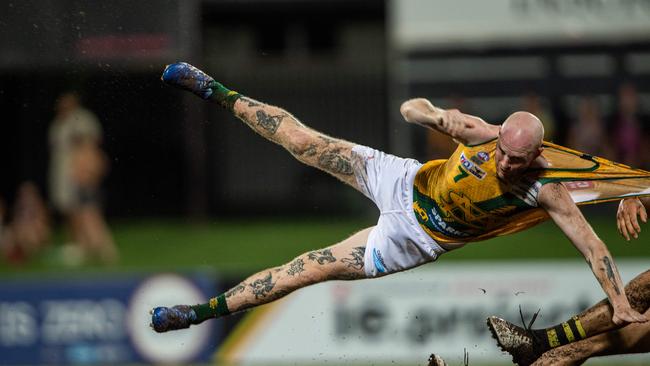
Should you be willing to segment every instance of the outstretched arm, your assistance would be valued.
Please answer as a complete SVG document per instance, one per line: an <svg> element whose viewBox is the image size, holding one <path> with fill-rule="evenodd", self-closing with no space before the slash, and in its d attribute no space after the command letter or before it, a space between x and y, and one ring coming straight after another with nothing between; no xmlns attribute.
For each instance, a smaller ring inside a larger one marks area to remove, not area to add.
<svg viewBox="0 0 650 366"><path fill-rule="evenodd" d="M638 216L645 224L647 221L647 213L646 208L650 206L650 197L645 197L641 199L634 197L636 198L628 198L620 201L617 214L617 226L619 231L624 238L629 241L632 235L636 240L641 231L637 217Z"/></svg>
<svg viewBox="0 0 650 366"><path fill-rule="evenodd" d="M414 123L443 133L466 145L478 144L497 137L500 126L491 125L482 120L481 118L466 114L454 109L450 110L441 109L435 106L429 101L423 98L418 98L405 101L400 108L400 112L407 122Z"/></svg>
<svg viewBox="0 0 650 366"><path fill-rule="evenodd" d="M614 311L612 321L616 324L621 324L627 322L644 322L648 320L632 308L629 303L618 271L610 253L605 245L595 233L571 198L565 187L560 183L551 183L542 187L538 200L542 206L585 258L595 276L612 304Z"/></svg>

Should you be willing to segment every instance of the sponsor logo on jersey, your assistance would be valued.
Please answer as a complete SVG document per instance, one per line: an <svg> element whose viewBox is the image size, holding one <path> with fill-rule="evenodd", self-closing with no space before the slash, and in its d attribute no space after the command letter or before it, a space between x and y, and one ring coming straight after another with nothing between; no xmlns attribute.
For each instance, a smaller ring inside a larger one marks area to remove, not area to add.
<svg viewBox="0 0 650 366"><path fill-rule="evenodd" d="M383 273L387 272L383 257L382 256L380 252L380 251L375 248L374 247L372 254L374 264L378 271L378 272Z"/></svg>
<svg viewBox="0 0 650 366"><path fill-rule="evenodd" d="M457 230L443 220L443 219L433 206L430 211L429 221L433 226L435 230L448 236L455 237L466 237L470 235L470 234Z"/></svg>
<svg viewBox="0 0 650 366"><path fill-rule="evenodd" d="M482 169L475 163L471 160L466 158L466 157L463 151L460 156L460 160L461 164L465 171L474 176L480 180L484 179L486 175L486 172Z"/></svg>
<svg viewBox="0 0 650 366"><path fill-rule="evenodd" d="M470 157L470 160L479 166L488 161L489 161L489 156L486 152L482 151L481 151L477 153L477 154Z"/></svg>
<svg viewBox="0 0 650 366"><path fill-rule="evenodd" d="M595 185L593 181L571 181L567 182L563 182L563 185L570 191L589 189L594 188Z"/></svg>

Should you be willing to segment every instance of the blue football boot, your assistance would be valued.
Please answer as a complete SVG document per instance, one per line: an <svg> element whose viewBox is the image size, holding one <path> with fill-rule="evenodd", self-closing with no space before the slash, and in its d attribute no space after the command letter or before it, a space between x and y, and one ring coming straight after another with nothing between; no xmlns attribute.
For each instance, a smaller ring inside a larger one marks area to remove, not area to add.
<svg viewBox="0 0 650 366"><path fill-rule="evenodd" d="M177 305L170 308L168 307L156 307L150 312L152 316L151 326L156 332L161 333L173 330L189 328L191 324L196 324L197 316L194 310L189 305Z"/></svg>
<svg viewBox="0 0 650 366"><path fill-rule="evenodd" d="M192 92L193 93L206 101L211 96L213 92L212 88L216 83L214 79L199 69L185 62L180 62L168 65L167 65L161 77L162 81L169 85Z"/></svg>

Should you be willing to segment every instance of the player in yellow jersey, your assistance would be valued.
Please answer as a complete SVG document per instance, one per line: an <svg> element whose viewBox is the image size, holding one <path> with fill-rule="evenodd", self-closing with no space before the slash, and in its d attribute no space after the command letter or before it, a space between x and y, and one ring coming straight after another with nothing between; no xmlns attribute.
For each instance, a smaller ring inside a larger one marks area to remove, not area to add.
<svg viewBox="0 0 650 366"><path fill-rule="evenodd" d="M468 242L522 230L549 217L555 221L585 258L613 306L612 321L616 324L647 321L645 316L632 309L627 299L618 271L606 246L595 234L573 201L585 202L610 199L612 194L603 197L593 181L602 176L610 181L625 179L621 185L606 190L615 195L640 195L650 193L650 173L621 167L596 158L581 156L574 151L543 143L543 126L534 115L523 112L515 112L501 125L491 125L479 118L456 111L436 108L428 100L416 99L405 102L400 109L405 120L445 133L459 143L458 149L448 160L431 162L424 165L412 159L404 159L340 139L330 137L306 126L287 111L258 101L228 89L203 72L185 62L168 65L161 78L165 83L187 90L230 111L245 124L265 138L282 146L301 162L325 171L364 194L376 204L380 212L377 224L329 247L300 255L289 263L254 274L233 288L204 304L154 308L152 312L152 327L159 332L178 329L270 302L300 288L323 281L372 278L408 269L434 260L445 252L461 247ZM573 196L561 181L576 183Z"/></svg>
<svg viewBox="0 0 650 366"><path fill-rule="evenodd" d="M650 352L650 322L621 325L612 322L612 307L609 301L604 300L561 324L545 329L524 329L497 317L488 317L488 326L501 348L511 354L515 363L522 366L533 365L537 366L580 365L591 357L611 355ZM621 201L617 216L617 226L622 235L628 240L632 237L637 238L641 230L638 222L637 215L644 222L648 221L646 208L650 207L650 199L639 200L634 198ZM650 317L650 269L631 280L625 288L632 308Z"/></svg>

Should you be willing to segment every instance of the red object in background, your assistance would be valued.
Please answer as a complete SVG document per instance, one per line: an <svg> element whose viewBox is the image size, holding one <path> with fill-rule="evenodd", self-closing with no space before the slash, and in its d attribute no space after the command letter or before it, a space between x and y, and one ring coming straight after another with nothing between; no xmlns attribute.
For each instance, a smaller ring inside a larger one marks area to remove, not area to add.
<svg viewBox="0 0 650 366"><path fill-rule="evenodd" d="M160 57L166 55L171 49L172 42L169 36L165 34L126 34L124 35L116 35L96 36L81 38L76 44L76 54L79 58L94 59L139 58L144 58L148 59Z"/></svg>

